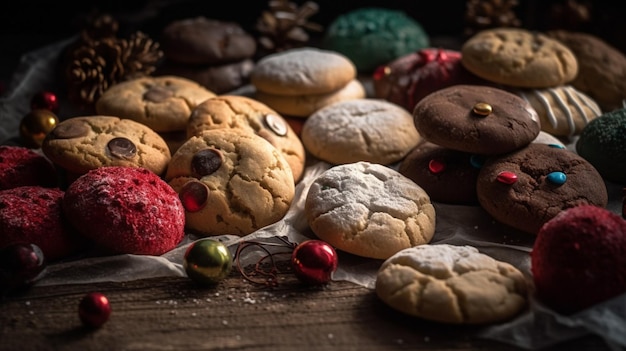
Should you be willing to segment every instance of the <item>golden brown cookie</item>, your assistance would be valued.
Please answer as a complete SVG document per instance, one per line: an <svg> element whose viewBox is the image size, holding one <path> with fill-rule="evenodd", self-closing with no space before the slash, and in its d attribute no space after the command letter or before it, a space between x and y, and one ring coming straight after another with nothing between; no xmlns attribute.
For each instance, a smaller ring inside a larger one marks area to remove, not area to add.
<svg viewBox="0 0 626 351"><path fill-rule="evenodd" d="M304 211L310 228L320 238L340 250L364 257L379 259L386 259L401 250L430 242L434 234L436 221L435 210L426 192L414 182L391 168L378 164L366 162L357 162L332 167L317 177L311 185L306 196Z"/></svg>
<svg viewBox="0 0 626 351"><path fill-rule="evenodd" d="M295 195L295 187L291 168L280 152L265 139L255 134L235 129L211 129L191 138L180 147L172 157L164 178L178 193L185 209L187 229L201 236L232 235L244 236L282 219L287 212Z"/></svg>
<svg viewBox="0 0 626 351"><path fill-rule="evenodd" d="M267 93L262 91L256 90L254 94L254 98L266 104L284 115L302 118L306 118L318 110L333 103L355 99L361 99L366 97L366 90L362 83L358 80L354 79L341 88L332 92L319 94L308 94L292 96L293 95L280 95Z"/></svg>
<svg viewBox="0 0 626 351"><path fill-rule="evenodd" d="M200 103L209 98L216 96L216 94L191 80L176 76L164 76L154 77L150 76L135 79L115 84L103 93L96 103L95 107L98 114L130 119L146 125L159 133L164 132L185 131L191 110Z"/></svg>
<svg viewBox="0 0 626 351"><path fill-rule="evenodd" d="M463 45L461 49L462 58L461 62L465 68L479 77L493 82L510 86L526 88L547 88L567 84L575 78L578 72L578 62L572 51L562 43L543 34L519 28L502 28L484 29L468 39Z"/></svg>
<svg viewBox="0 0 626 351"><path fill-rule="evenodd" d="M437 322L453 324L488 324L506 321L511 319L523 311L527 307L528 285L522 272L510 264L480 253L475 247L444 244L427 244L406 249L399 252L386 260L379 269L375 285L376 294L381 300L392 308L406 314Z"/></svg>
<svg viewBox="0 0 626 351"><path fill-rule="evenodd" d="M334 103L319 110L306 119L301 132L301 139L307 151L317 158L332 164L340 164L365 161L387 165L400 161L418 144L421 138L415 127L412 114L400 106L381 99L369 99L363 98Z"/></svg>
<svg viewBox="0 0 626 351"><path fill-rule="evenodd" d="M158 175L162 175L166 169L171 157L168 146L161 136L145 125L129 119L121 119L117 117L95 115L70 118L61 122L47 135L42 144L42 151L52 162L69 172L76 175L84 174L90 170L104 166L130 166L146 168Z"/></svg>
<svg viewBox="0 0 626 351"><path fill-rule="evenodd" d="M187 138L198 135L206 130L217 129L226 129L233 128L254 133L266 139L281 152L291 167L295 182L299 181L303 173L306 155L304 147L300 139L287 122L280 114L261 102L244 96L228 95L222 95L209 99L199 105L192 111L187 128Z"/></svg>

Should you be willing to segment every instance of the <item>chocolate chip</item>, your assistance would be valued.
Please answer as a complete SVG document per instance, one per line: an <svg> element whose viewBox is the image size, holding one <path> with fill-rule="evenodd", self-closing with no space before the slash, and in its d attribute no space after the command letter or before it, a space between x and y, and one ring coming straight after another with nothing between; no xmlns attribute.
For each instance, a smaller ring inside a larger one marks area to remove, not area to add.
<svg viewBox="0 0 626 351"><path fill-rule="evenodd" d="M52 134L57 138L62 139L68 139L80 137L88 135L90 129L88 125L81 120L75 120L69 119L59 124L52 130Z"/></svg>
<svg viewBox="0 0 626 351"><path fill-rule="evenodd" d="M286 135L288 130L287 127L286 122L279 116L272 114L268 114L264 116L264 120L267 126L276 134L280 136L284 136Z"/></svg>
<svg viewBox="0 0 626 351"><path fill-rule="evenodd" d="M137 149L134 143L128 139L121 137L111 139L108 143L107 146L111 154L116 157L126 159L131 159L136 155Z"/></svg>
<svg viewBox="0 0 626 351"><path fill-rule="evenodd" d="M172 91L166 88L161 87L157 86L152 86L143 94L143 99L148 101L155 102L162 102L168 99L174 95Z"/></svg>
<svg viewBox="0 0 626 351"><path fill-rule="evenodd" d="M197 152L193 157L191 163L192 170L196 175L200 177L211 174L218 170L221 166L222 162L222 157L221 153L217 150L213 149L205 149Z"/></svg>

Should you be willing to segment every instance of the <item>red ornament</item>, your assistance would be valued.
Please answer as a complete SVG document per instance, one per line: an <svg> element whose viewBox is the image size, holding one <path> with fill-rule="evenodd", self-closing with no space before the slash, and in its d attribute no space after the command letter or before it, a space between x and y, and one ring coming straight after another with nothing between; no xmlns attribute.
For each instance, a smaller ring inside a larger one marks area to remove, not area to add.
<svg viewBox="0 0 626 351"><path fill-rule="evenodd" d="M498 174L496 179L500 182L509 185L514 183L517 182L518 178L516 174L512 172L508 171L503 171Z"/></svg>
<svg viewBox="0 0 626 351"><path fill-rule="evenodd" d="M31 105L30 103L31 110L40 109L46 109L53 112L53 113L58 114L59 110L59 103L57 97L53 92L44 91L34 95L31 100Z"/></svg>
<svg viewBox="0 0 626 351"><path fill-rule="evenodd" d="M302 282L309 284L323 284L328 283L331 279L332 275L336 270L338 266L338 257L334 248L326 242L319 240L308 240L299 244L292 253L291 261L296 277Z"/></svg>
<svg viewBox="0 0 626 351"><path fill-rule="evenodd" d="M106 322L107 322L111 313L111 307L108 298L100 292L90 292L81 299L79 306L79 316L82 323L88 327L97 328L101 326Z"/></svg>
<svg viewBox="0 0 626 351"><path fill-rule="evenodd" d="M46 266L43 253L39 247L35 244L15 243L6 246L0 249L0 293L10 293L28 287L44 274Z"/></svg>
<svg viewBox="0 0 626 351"><path fill-rule="evenodd" d="M373 74L373 76L372 76L374 80L380 80L391 74L391 68L388 66L384 65L377 67Z"/></svg>

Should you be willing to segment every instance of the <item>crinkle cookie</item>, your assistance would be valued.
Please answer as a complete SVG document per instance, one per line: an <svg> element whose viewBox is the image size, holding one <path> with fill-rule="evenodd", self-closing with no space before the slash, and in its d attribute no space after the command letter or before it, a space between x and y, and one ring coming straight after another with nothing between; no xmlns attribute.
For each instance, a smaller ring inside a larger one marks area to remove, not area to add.
<svg viewBox="0 0 626 351"><path fill-rule="evenodd" d="M461 62L465 68L476 75L489 81L513 87L528 88L545 88L558 86L570 83L578 73L578 62L576 57L570 49L559 41L541 33L520 28L500 27L480 31L465 42L461 49L462 58Z"/></svg>
<svg viewBox="0 0 626 351"><path fill-rule="evenodd" d="M310 228L320 238L340 250L359 256L378 259L386 259L403 249L428 243L434 235L436 221L435 210L427 193L415 183L391 168L378 164L366 162L357 162L332 167L317 177L311 185L306 196L304 211Z"/></svg>
<svg viewBox="0 0 626 351"><path fill-rule="evenodd" d="M265 139L253 133L232 129L212 129L190 138L173 155L164 179L177 191L185 209L187 229L201 236L232 235L244 236L282 219L287 212L295 196L295 186L290 166L281 153Z"/></svg>
<svg viewBox="0 0 626 351"><path fill-rule="evenodd" d="M163 174L171 158L171 154L168 146L161 136L145 125L130 119L121 119L117 117L96 115L69 118L61 122L47 135L42 144L42 151L52 162L69 172L78 175L83 174L90 170L103 166L126 166L143 167L159 175Z"/></svg>
<svg viewBox="0 0 626 351"><path fill-rule="evenodd" d="M332 164L340 164L365 161L387 165L400 161L418 144L421 138L414 124L412 114L400 106L381 99L368 99L364 98L344 101L331 104L317 111L305 120L301 133L301 138L305 148L310 154L322 160Z"/></svg>
<svg viewBox="0 0 626 351"><path fill-rule="evenodd" d="M23 186L36 185L46 187L55 187L59 185L55 168L51 162L42 154L30 148L20 146L0 145L0 190L8 189Z"/></svg>
<svg viewBox="0 0 626 351"><path fill-rule="evenodd" d="M187 134L188 138L199 135L205 130L234 128L239 130L251 132L260 136L267 140L282 153L292 170L295 182L299 181L304 171L306 152L300 139L286 120L277 112L261 102L244 96L228 95L221 95L208 99L199 105L192 111L187 128Z"/></svg>
<svg viewBox="0 0 626 351"><path fill-rule="evenodd" d="M528 286L523 273L511 264L496 260L491 257L481 253L473 246L457 246L446 244L428 244L405 249L387 259L380 267L376 278L375 289L377 296L391 308L406 314L433 321L452 324L489 324L501 322L512 319L527 307Z"/></svg>

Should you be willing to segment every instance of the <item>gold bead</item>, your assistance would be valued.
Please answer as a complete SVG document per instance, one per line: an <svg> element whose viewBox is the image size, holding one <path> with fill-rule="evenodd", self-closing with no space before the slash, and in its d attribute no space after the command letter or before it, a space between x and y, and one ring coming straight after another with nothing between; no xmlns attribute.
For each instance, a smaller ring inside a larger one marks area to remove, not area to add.
<svg viewBox="0 0 626 351"><path fill-rule="evenodd" d="M27 147L34 148L40 148L47 134L53 130L59 122L58 117L52 111L45 109L34 109L23 117L20 124L20 136Z"/></svg>
<svg viewBox="0 0 626 351"><path fill-rule="evenodd" d="M481 102L474 104L473 111L474 113L480 116L487 116L492 113L492 106L487 103Z"/></svg>

